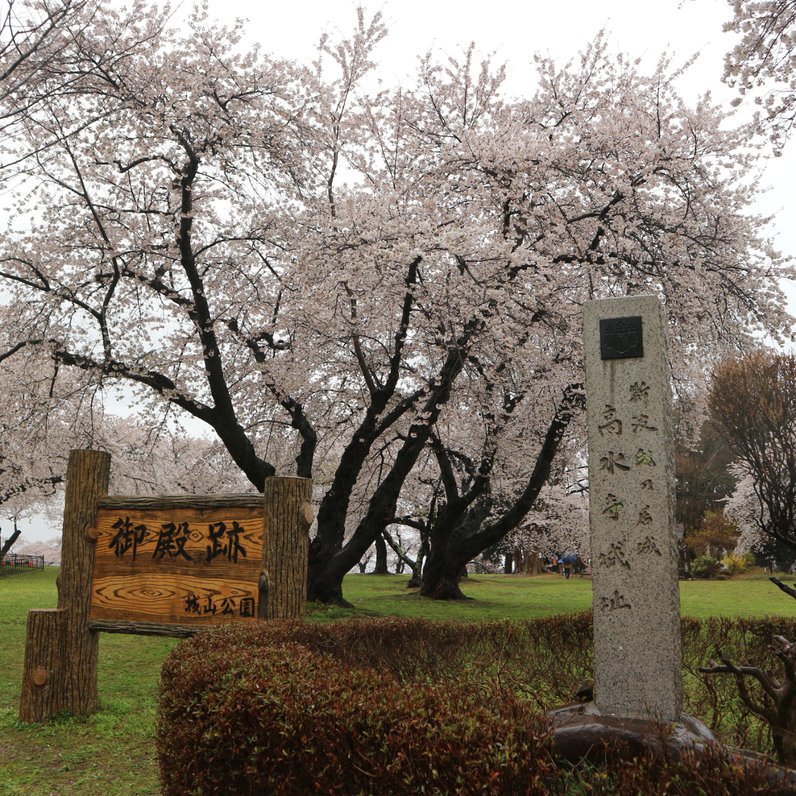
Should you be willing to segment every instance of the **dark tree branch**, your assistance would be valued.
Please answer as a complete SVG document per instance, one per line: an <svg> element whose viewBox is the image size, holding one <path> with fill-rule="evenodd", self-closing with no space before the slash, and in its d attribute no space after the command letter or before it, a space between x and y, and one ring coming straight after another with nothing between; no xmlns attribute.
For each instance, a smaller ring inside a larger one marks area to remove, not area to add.
<svg viewBox="0 0 796 796"><path fill-rule="evenodd" d="M789 596L796 599L796 590L795 590L775 577L772 576L768 579L777 586L781 590Z"/></svg>

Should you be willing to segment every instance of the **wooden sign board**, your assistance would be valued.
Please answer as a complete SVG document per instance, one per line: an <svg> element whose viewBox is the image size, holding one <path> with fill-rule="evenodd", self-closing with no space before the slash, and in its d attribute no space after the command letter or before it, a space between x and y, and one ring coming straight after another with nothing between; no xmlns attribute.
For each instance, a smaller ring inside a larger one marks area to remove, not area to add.
<svg viewBox="0 0 796 796"><path fill-rule="evenodd" d="M264 523L262 495L226 496L150 498L103 497L99 502L95 527L91 532L96 539L89 619L190 626L206 626L258 618L259 583L263 565Z"/></svg>

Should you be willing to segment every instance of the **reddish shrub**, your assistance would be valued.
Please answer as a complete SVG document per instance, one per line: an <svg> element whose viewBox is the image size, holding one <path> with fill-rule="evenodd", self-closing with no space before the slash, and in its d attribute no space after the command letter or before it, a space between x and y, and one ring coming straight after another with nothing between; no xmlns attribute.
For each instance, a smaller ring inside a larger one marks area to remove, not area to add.
<svg viewBox="0 0 796 796"><path fill-rule="evenodd" d="M678 759L656 757L650 754L640 758L629 756L621 746L614 746L609 751L604 765L598 768L582 766L569 773L568 790L556 790L555 793L574 793L592 796L703 796L751 796L755 794L793 794L793 786L777 778L777 772L760 761L740 761L714 748L698 754L686 753Z"/></svg>
<svg viewBox="0 0 796 796"><path fill-rule="evenodd" d="M272 622L225 628L202 634L176 648L163 667L158 744L164 794L400 794L433 793L733 794L777 792L764 766L743 766L716 753L679 761L654 759L630 760L619 752L598 769L555 771L550 758L550 743L538 713L567 701L592 669L591 618L587 614L516 623L500 622L466 624L403 619L355 620L328 625ZM796 638L796 623L791 620L683 620L683 645L686 674L686 712L704 719L731 745L771 751L766 728L743 710L731 679L701 676L696 669L720 650L739 660L775 665L766 647L775 632Z"/></svg>
<svg viewBox="0 0 796 796"><path fill-rule="evenodd" d="M295 642L274 642L272 628L257 633L264 625L244 629L223 628L182 645L167 659L163 669L158 744L163 789L165 794L249 794L464 793L514 794L550 792L543 783L555 772L544 727L531 708L507 692L497 701L484 701L474 690L457 686L403 683L388 673L353 667L326 653L318 652Z"/></svg>

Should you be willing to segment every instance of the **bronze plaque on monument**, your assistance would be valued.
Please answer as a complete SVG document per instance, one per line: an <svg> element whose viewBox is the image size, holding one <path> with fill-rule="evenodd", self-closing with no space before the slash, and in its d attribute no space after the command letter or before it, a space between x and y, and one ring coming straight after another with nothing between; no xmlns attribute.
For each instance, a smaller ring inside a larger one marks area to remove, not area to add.
<svg viewBox="0 0 796 796"><path fill-rule="evenodd" d="M644 356L642 325L642 318L637 316L618 318L600 319L599 324L601 360L612 359L639 358Z"/></svg>

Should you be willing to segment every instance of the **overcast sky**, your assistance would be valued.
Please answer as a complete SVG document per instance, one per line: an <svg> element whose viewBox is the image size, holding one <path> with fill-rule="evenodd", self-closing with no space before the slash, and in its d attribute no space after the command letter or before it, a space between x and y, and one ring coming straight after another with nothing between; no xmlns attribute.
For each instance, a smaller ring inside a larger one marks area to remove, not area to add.
<svg viewBox="0 0 796 796"><path fill-rule="evenodd" d="M722 55L732 37L722 32L722 24L732 16L727 0L658 0L649 3L636 0L571 0L567 2L547 2L511 0L466 1L458 0L397 0L364 5L369 12L381 11L391 33L379 47L385 80L412 73L417 57L430 49L455 54L474 41L482 52L493 52L511 65L511 87L522 91L523 79L531 80L530 57L534 52L547 52L565 61L574 55L604 27L608 32L621 49L654 62L666 48L685 58L701 50L704 54L698 69L700 79L715 85L719 83ZM268 51L300 59L311 58L320 32L349 31L353 25L357 3L350 0L300 0L278 3L256 0L209 0L210 15L222 19L249 18L251 35Z"/></svg>

